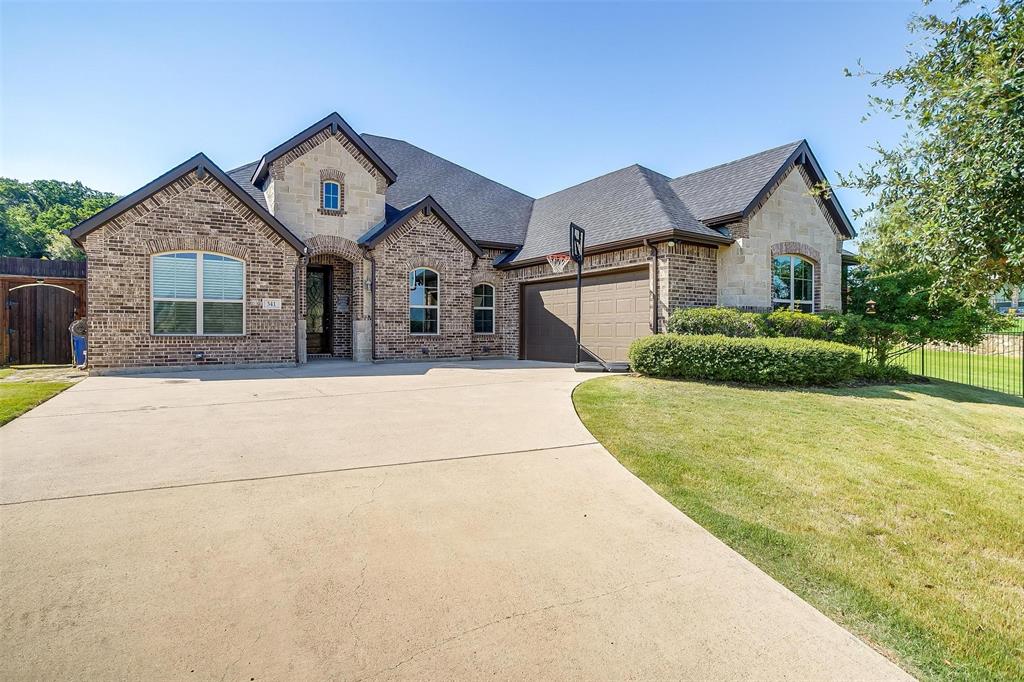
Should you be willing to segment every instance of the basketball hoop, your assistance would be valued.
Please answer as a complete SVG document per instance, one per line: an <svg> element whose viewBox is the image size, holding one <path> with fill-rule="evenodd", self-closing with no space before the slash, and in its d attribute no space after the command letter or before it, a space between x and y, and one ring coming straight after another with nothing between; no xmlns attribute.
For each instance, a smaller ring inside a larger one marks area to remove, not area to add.
<svg viewBox="0 0 1024 682"><path fill-rule="evenodd" d="M563 272L568 264L573 260L567 253L555 253L546 256L547 261L553 273L558 274Z"/></svg>

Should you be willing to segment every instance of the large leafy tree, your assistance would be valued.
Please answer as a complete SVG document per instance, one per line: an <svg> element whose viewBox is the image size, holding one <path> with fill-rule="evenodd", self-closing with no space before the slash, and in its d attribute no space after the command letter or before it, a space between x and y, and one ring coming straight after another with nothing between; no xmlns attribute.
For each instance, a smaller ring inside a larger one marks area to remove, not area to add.
<svg viewBox="0 0 1024 682"><path fill-rule="evenodd" d="M119 198L115 194L90 189L79 182L70 183L54 180L39 180L27 183L7 178L0 178L0 255L42 258L81 259L85 256L62 232L112 204Z"/></svg>
<svg viewBox="0 0 1024 682"><path fill-rule="evenodd" d="M929 14L914 17L908 27L918 38L904 65L880 73L860 72L870 79L877 93L870 98L871 114L884 114L906 122L907 132L895 146L875 146L876 160L841 178L844 184L866 191L874 201L864 212L899 213L902 220L888 223L874 233L874 256L884 262L899 257L928 275L933 296L953 296L970 303L1005 286L1024 283L1024 1L1000 0L993 8L977 7L963 1L950 18Z"/></svg>

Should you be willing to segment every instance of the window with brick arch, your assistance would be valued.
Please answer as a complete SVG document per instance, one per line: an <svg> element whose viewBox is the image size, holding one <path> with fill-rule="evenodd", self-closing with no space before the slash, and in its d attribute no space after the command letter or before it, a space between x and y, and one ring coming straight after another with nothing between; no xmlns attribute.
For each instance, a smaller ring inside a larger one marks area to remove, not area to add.
<svg viewBox="0 0 1024 682"><path fill-rule="evenodd" d="M420 335L434 335L439 333L439 276L437 272L428 268L417 268L409 273L409 305L410 333Z"/></svg>
<svg viewBox="0 0 1024 682"><path fill-rule="evenodd" d="M473 321L475 334L494 334L495 290L492 284L482 283L474 287L473 294Z"/></svg>
<svg viewBox="0 0 1024 682"><path fill-rule="evenodd" d="M781 255L774 258L772 264L772 307L776 309L785 309L796 310L810 313L814 311L814 279L813 274L814 264L810 261L797 255Z"/></svg>
<svg viewBox="0 0 1024 682"><path fill-rule="evenodd" d="M322 208L331 211L336 211L340 210L340 183L333 181L325 181L322 188L323 202Z"/></svg>

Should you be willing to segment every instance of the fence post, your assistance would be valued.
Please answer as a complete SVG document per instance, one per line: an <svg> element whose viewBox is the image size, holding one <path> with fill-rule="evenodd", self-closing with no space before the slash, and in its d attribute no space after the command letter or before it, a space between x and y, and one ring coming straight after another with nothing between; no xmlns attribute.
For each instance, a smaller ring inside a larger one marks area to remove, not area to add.
<svg viewBox="0 0 1024 682"><path fill-rule="evenodd" d="M920 374L922 377L925 376L925 344L926 343L922 342L921 347L921 352L920 356L921 364L921 370Z"/></svg>
<svg viewBox="0 0 1024 682"><path fill-rule="evenodd" d="M1021 394L1024 398L1024 330L1022 330L1020 335L1021 341Z"/></svg>

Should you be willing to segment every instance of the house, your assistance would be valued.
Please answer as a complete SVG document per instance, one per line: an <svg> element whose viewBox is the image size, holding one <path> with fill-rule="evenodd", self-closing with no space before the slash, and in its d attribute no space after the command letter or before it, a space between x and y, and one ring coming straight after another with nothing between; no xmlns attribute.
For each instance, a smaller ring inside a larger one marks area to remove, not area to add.
<svg viewBox="0 0 1024 682"><path fill-rule="evenodd" d="M300 363L316 357L380 360L504 357L570 362L574 358L575 286L573 272L555 273L547 257L568 251L568 225L572 221L586 229L582 337L585 347L605 360L622 360L632 339L664 329L668 314L677 307L721 305L755 309L783 306L812 311L841 308L842 245L855 231L835 198L809 190L825 178L806 141L798 141L675 179L635 164L541 198L532 198L406 142L356 132L335 112L242 167L226 172L200 153L68 232L88 258L89 364L93 371L166 366Z"/></svg>

